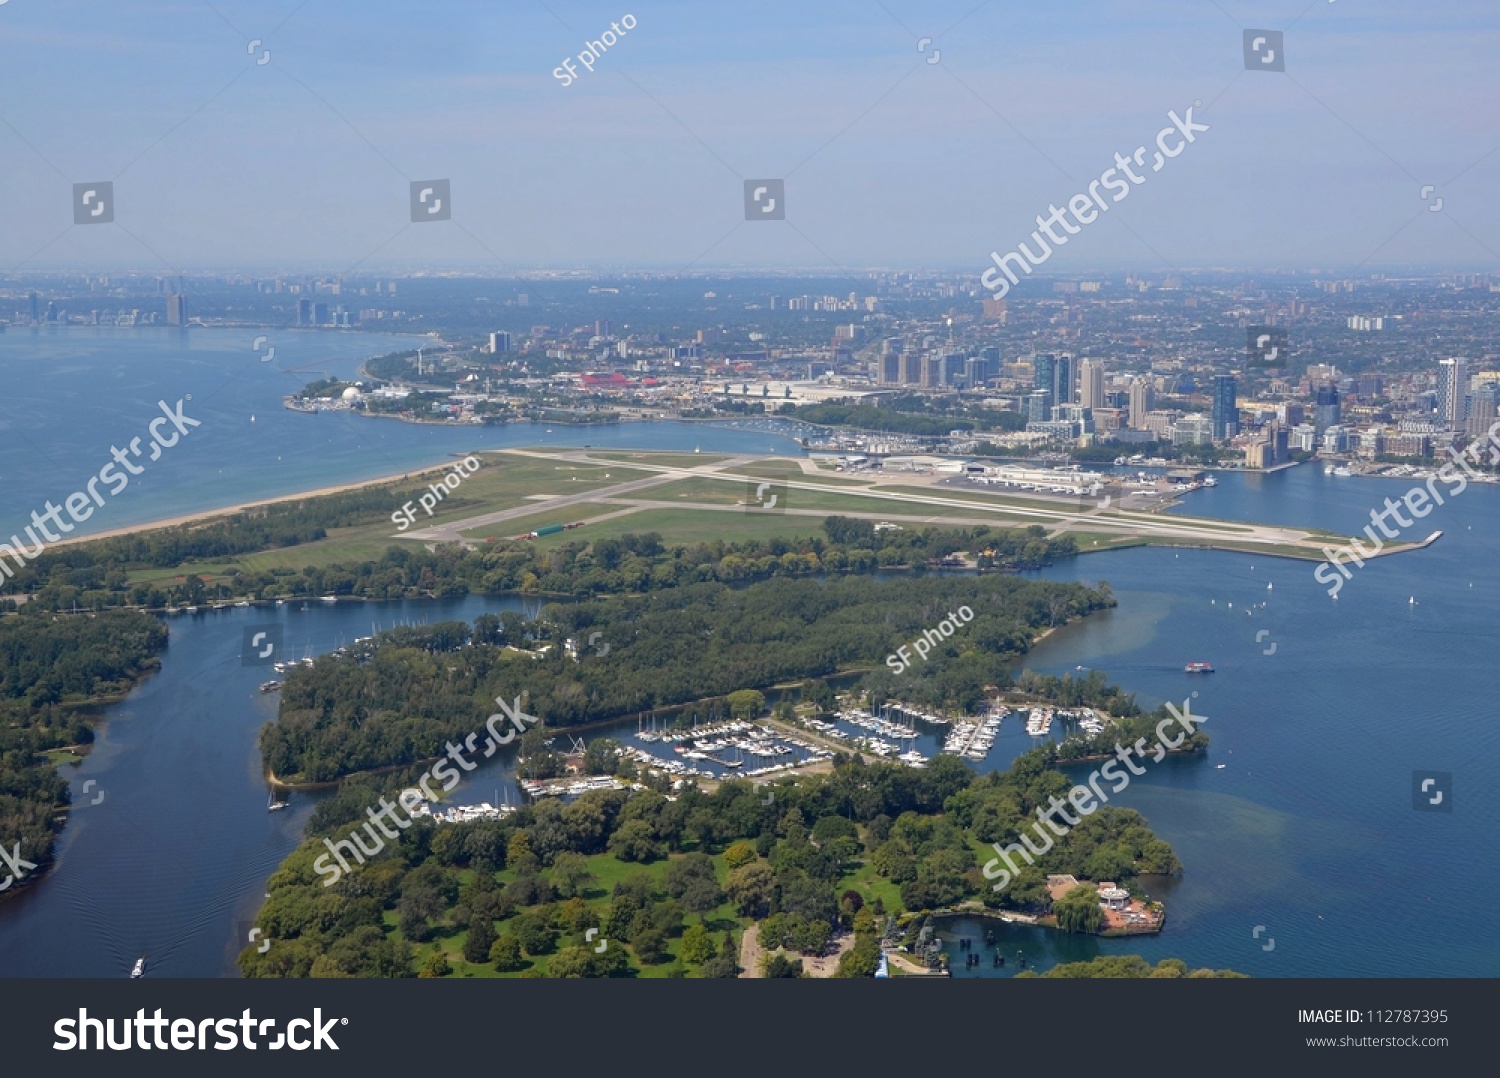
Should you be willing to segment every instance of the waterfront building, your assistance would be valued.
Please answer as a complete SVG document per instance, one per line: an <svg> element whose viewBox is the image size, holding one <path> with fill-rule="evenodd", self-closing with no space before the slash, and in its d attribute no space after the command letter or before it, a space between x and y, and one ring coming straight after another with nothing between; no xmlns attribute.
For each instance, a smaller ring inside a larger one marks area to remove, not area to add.
<svg viewBox="0 0 1500 1078"><path fill-rule="evenodd" d="M1214 377L1213 392L1212 429L1214 440L1225 440L1233 437L1239 433L1240 425L1236 394L1237 382L1233 375L1218 375Z"/></svg>
<svg viewBox="0 0 1500 1078"><path fill-rule="evenodd" d="M1213 443L1215 431L1214 421L1208 417L1199 415L1190 415L1182 418L1175 423L1171 429L1171 441L1173 445L1206 445Z"/></svg>
<svg viewBox="0 0 1500 1078"><path fill-rule="evenodd" d="M1467 417L1468 387L1469 383L1466 360L1461 357L1445 358L1439 362L1437 403L1438 417L1445 431L1463 430Z"/></svg>

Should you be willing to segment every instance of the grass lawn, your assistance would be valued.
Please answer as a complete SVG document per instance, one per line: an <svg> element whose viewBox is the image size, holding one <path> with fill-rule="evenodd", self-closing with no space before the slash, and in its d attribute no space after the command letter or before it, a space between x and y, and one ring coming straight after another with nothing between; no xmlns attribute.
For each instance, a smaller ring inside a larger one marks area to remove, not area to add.
<svg viewBox="0 0 1500 1078"><path fill-rule="evenodd" d="M606 503L577 503L559 508L549 508L547 502L538 500L534 504L538 512L498 523L485 525L460 533L466 538L482 542L490 538L497 540L514 539L523 534L553 524L566 524L581 521L592 516L619 511L623 507ZM588 541L588 536L575 530L571 532L559 533L557 538L575 542Z"/></svg>
<svg viewBox="0 0 1500 1078"><path fill-rule="evenodd" d="M684 509L648 509L590 524L584 529L544 537L534 542L543 547L572 541L616 538L627 533L640 534L653 531L661 534L665 545L685 545L716 540L737 541L752 539L764 540L779 536L789 539L811 537L825 538L819 517L790 516L772 511L707 512Z"/></svg>

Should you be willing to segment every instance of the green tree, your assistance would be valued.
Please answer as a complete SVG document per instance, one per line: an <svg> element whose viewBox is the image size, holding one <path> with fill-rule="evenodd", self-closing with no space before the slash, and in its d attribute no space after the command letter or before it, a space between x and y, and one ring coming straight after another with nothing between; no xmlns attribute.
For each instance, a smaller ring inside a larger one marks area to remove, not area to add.
<svg viewBox="0 0 1500 1078"><path fill-rule="evenodd" d="M636 819L627 821L614 834L608 842L609 851L622 861L648 863L666 856L665 846L655 839L653 829L643 820Z"/></svg>
<svg viewBox="0 0 1500 1078"><path fill-rule="evenodd" d="M765 711L765 698L763 693L750 689L743 689L727 694L726 701L732 715L743 720L749 720L757 718Z"/></svg>
<svg viewBox="0 0 1500 1078"><path fill-rule="evenodd" d="M649 928L637 935L632 942L632 946L638 958L643 964L652 965L661 963L667 957L666 936L657 928Z"/></svg>
<svg viewBox="0 0 1500 1078"><path fill-rule="evenodd" d="M588 868L586 859L580 854L570 851L563 851L556 855L549 873L554 888L562 898L583 897L595 878Z"/></svg>
<svg viewBox="0 0 1500 1078"><path fill-rule="evenodd" d="M544 910L533 909L525 911L516 917L512 925L512 931L528 955L536 956L548 953L554 946L556 935L550 923L550 919Z"/></svg>
<svg viewBox="0 0 1500 1078"><path fill-rule="evenodd" d="M721 946L719 955L705 963L700 974L704 978L726 979L738 977L741 970L738 964L739 949L732 932L726 934Z"/></svg>
<svg viewBox="0 0 1500 1078"><path fill-rule="evenodd" d="M1103 921L1103 914L1099 904L1098 890L1091 885L1079 884L1053 903L1052 910L1060 929L1072 933L1096 933Z"/></svg>
<svg viewBox="0 0 1500 1078"><path fill-rule="evenodd" d="M775 890L776 878L774 871L767 863L757 861L730 872L726 882L726 890L731 900L735 903L741 917L761 918L769 908Z"/></svg>
<svg viewBox="0 0 1500 1078"><path fill-rule="evenodd" d="M519 829L512 833L507 846L506 863L519 875L531 875L539 871L540 861L532 851L528 835L525 830Z"/></svg>
<svg viewBox="0 0 1500 1078"><path fill-rule="evenodd" d="M496 938L493 922L487 916L471 920L463 950L463 955L466 961L477 964L487 961Z"/></svg>
<svg viewBox="0 0 1500 1078"><path fill-rule="evenodd" d="M497 938L491 946L489 958L499 972L511 972L519 970L525 965L519 942L514 936L505 935Z"/></svg>
<svg viewBox="0 0 1500 1078"><path fill-rule="evenodd" d="M742 840L732 843L724 852L724 860L727 867L731 870L739 868L756 860L757 856L754 846L748 842Z"/></svg>
<svg viewBox="0 0 1500 1078"><path fill-rule="evenodd" d="M709 934L702 924L693 924L684 931L679 948L679 956L682 961L694 964L703 964L715 955L715 947Z"/></svg>
<svg viewBox="0 0 1500 1078"><path fill-rule="evenodd" d="M803 965L801 959L792 960L780 952L763 954L761 967L762 976L768 978L799 978L803 976Z"/></svg>

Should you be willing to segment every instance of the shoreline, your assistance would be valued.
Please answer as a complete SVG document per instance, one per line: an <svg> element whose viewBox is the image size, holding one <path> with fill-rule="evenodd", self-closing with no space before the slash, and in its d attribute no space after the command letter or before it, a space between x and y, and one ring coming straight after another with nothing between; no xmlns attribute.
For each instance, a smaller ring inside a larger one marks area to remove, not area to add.
<svg viewBox="0 0 1500 1078"><path fill-rule="evenodd" d="M83 536L63 539L47 545L49 549L121 537L186 525L224 516L230 516L252 509L289 502L321 497L393 483L448 469L449 463L421 467L402 473L284 495L132 525ZM454 452L453 456L462 458Z"/></svg>

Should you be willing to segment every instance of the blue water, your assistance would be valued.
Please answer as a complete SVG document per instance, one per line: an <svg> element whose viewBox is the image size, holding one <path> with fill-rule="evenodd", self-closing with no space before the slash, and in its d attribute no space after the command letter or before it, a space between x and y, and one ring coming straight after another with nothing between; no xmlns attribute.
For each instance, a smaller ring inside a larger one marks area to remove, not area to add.
<svg viewBox="0 0 1500 1078"><path fill-rule="evenodd" d="M259 355L251 346L259 331L92 327L12 327L0 337L0 537L8 536L30 523L30 514L86 488L87 481L137 436L149 457L148 423L160 415L159 400L201 423L153 462L131 458L144 471L71 533L82 535L288 494L405 473L474 450L545 444L690 450L711 437L701 425L677 422L575 427L518 423L508 426L420 425L341 412L306 414L285 410L281 398L322 377L355 378L362 360L431 343L422 337L322 331L273 330ZM801 454L797 443L766 432L720 429L711 436L714 449L725 452ZM268 345L276 350L270 363L258 359Z"/></svg>
<svg viewBox="0 0 1500 1078"><path fill-rule="evenodd" d="M1493 838L1500 742L1491 727L1500 554L1500 489L1471 488L1421 522L1415 538L1441 527L1446 536L1427 550L1371 561L1331 602L1307 562L1197 550L1135 549L1088 555L1034 575L1112 584L1120 606L1052 635L1027 661L1048 673L1098 666L1148 704L1189 699L1214 741L1207 757L1164 760L1114 799L1141 811L1186 865L1182 878L1151 883L1169 911L1161 937L1104 941L974 921L949 922L949 934L996 931L1008 953L1027 950L1032 968L1096 953L1132 952L1268 976L1492 976L1500 972L1500 939L1487 914L1500 874ZM243 625L284 619L289 651L326 651L393 620L436 620L516 607L509 599L231 611L177 619L161 672L108 712L96 752L71 773L78 808L60 841L61 864L38 886L0 906L0 976L122 976L140 952L165 976L231 974L270 872L295 844L315 795L295 794L291 810L268 815L255 736L276 705L254 689L266 671L237 663ZM72 490L150 418L157 399L202 394L202 426L92 520L102 528L400 471L478 446L551 443L788 453L796 447L769 434L668 423L578 430L538 427L439 429L339 415L302 416L282 411L278 399L304 377L232 365L254 361L247 334L71 329L62 334L0 334L0 530ZM1406 482L1328 476L1302 466L1273 476L1222 475L1219 487L1192 494L1180 512L1353 531ZM279 359L349 374L364 356L405 345L366 336L288 333L276 339ZM1416 768L1453 773L1452 813L1414 812L1410 782ZM463 801L492 800L512 789L508 763L499 756L461 791ZM1219 672L1194 679L1181 672L1187 661L1210 660ZM1004 766L1013 754L1004 729L987 766ZM107 797L95 807L80 789L91 778Z"/></svg>
<svg viewBox="0 0 1500 1078"><path fill-rule="evenodd" d="M1331 601L1308 563L1228 553L1140 548L1082 558L1035 575L1085 581L1108 578L1120 607L1055 634L1036 649L1029 665L1053 673L1098 666L1151 707L1168 699L1206 715L1212 745L1205 759L1168 759L1135 781L1116 801L1141 811L1184 861L1184 876L1153 888L1169 907L1165 932L1154 940L1078 941L1020 928L1006 930L1006 940L1025 940L1055 960L1126 951L1267 976L1492 976L1500 971L1500 933L1474 912L1500 884L1492 827L1499 792L1500 740L1493 731L1494 665L1500 638L1492 612L1500 595L1500 489L1471 488L1424 520L1417 536L1443 528L1445 537L1424 551L1370 561ZM1368 511L1405 492L1407 482L1326 476L1305 466L1274 476L1225 476L1218 488L1193 495L1182 512L1348 530L1368 521ZM1419 769L1453 773L1452 813L1414 811L1411 773ZM998 924L965 921L949 927L974 939ZM966 970L958 951L955 974L1011 975L1016 968ZM1212 661L1215 675L1186 676L1184 662Z"/></svg>

